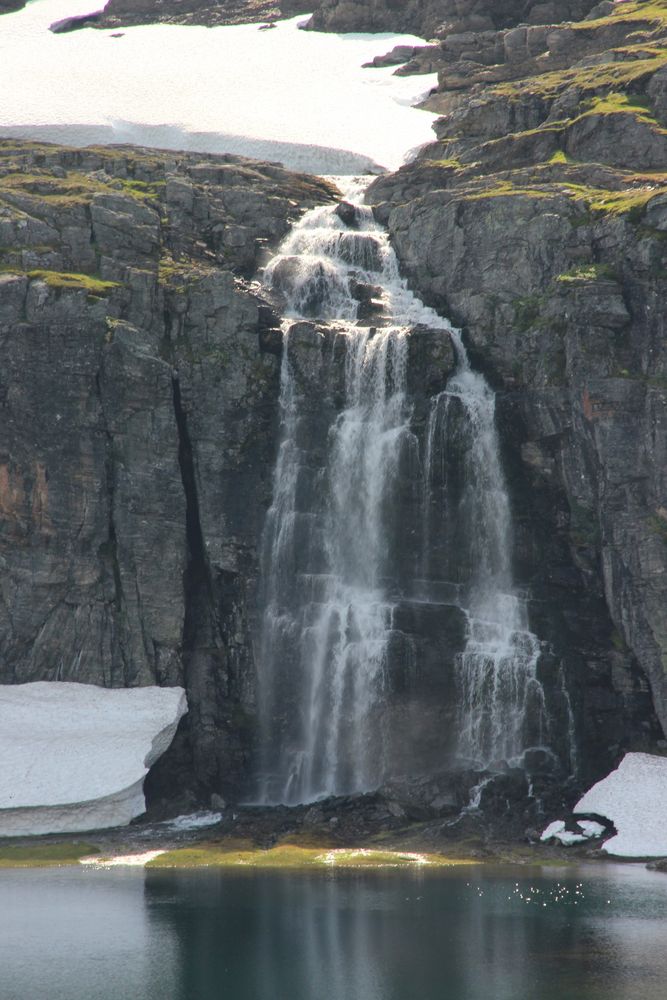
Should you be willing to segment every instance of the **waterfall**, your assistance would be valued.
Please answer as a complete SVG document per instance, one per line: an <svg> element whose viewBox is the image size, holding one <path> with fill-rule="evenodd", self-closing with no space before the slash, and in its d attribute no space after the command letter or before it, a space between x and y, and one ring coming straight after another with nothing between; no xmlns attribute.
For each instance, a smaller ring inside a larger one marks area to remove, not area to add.
<svg viewBox="0 0 667 1000"><path fill-rule="evenodd" d="M463 559L469 573L461 597L468 616L468 640L457 660L459 693L458 708L458 754L484 767L503 760L516 762L524 748L543 744L548 728L543 689L536 675L541 649L540 641L528 628L526 603L514 590L512 576L512 519L495 420L495 395L482 376L471 369L459 332L452 329L459 365L445 392L434 400L429 420L426 457L426 485L439 477L433 462L440 462L440 477L446 465L445 455L453 435L463 436L463 488L455 518L457 546L463 549ZM451 427L452 399L459 403L458 422Z"/></svg>
<svg viewBox="0 0 667 1000"><path fill-rule="evenodd" d="M544 700L535 674L541 646L526 626L525 602L513 591L511 565L511 513L501 465L495 422L495 397L481 375L472 371L458 333L408 290L385 232L361 202L366 182L355 181L347 189L348 204L311 210L293 229L264 271L265 286L282 300L285 318L281 378L281 442L274 474L273 500L265 524L261 565L262 626L258 652L258 701L260 721L259 801L292 804L377 788L387 776L387 744L391 741L382 707L387 694L387 660L399 594L392 576L400 527L396 522L402 462L420 450L412 425L413 407L407 387L409 337L414 327L427 327L452 338L459 363L445 390L432 401L422 449L423 497L421 576L431 576L429 537L448 518L449 490L446 482L453 412L457 411L455 435L463 455L463 490L458 506L457 529L447 545L462 549L469 570L459 592L468 622L468 637L456 663L459 693L458 754L481 763L515 756L534 739L526 727L529 714L542 727ZM344 374L337 405L328 409L326 385L318 412L307 411L301 383L298 343L304 332L316 344L325 329L331 354L343 362ZM310 422L326 421L326 431L316 459L305 445Z"/></svg>

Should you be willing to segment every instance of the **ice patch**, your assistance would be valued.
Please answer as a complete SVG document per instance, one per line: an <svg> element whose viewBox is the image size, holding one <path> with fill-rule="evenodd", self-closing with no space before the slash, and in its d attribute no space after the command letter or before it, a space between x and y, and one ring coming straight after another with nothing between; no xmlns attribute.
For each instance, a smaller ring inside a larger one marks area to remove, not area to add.
<svg viewBox="0 0 667 1000"><path fill-rule="evenodd" d="M179 816L172 820L166 821L165 825L171 830L178 831L186 831L209 827L217 824L223 819L223 814L219 812L209 812L190 813Z"/></svg>
<svg viewBox="0 0 667 1000"><path fill-rule="evenodd" d="M618 768L592 787L579 801L575 807L574 812L600 815L612 821L617 831L616 835L605 842L602 849L609 854L622 857L656 857L667 856L667 758L640 753L627 753Z"/></svg>
<svg viewBox="0 0 667 1000"><path fill-rule="evenodd" d="M564 846L570 846L573 844L583 842L588 839L588 835L584 833L579 834L567 830L564 821L554 821L548 825L541 835L541 841L545 842L552 839L556 840Z"/></svg>
<svg viewBox="0 0 667 1000"><path fill-rule="evenodd" d="M106 689L90 685L62 682L40 682L0 687L0 837L78 831L125 825L145 810L143 782L148 770L170 745L180 718L188 710L183 688L158 688Z"/></svg>
<svg viewBox="0 0 667 1000"><path fill-rule="evenodd" d="M194 26L154 25L123 29L122 37L112 37L114 32L86 29L67 34L53 34L47 29L52 22L103 6L87 0L36 0L17 13L3 15L0 42L1 135L79 144L123 142L216 153L233 153L283 161L287 167L318 173L356 173L379 166L396 170L409 150L435 139L430 127L436 116L410 107L437 82L437 76L395 77L392 68L362 69L362 64L400 44L420 44L415 36L330 34L298 31L301 17L278 23L273 31L257 31L257 25L209 28Z"/></svg>
<svg viewBox="0 0 667 1000"><path fill-rule="evenodd" d="M583 831L587 838L596 838L602 836L605 832L605 827L601 824L594 821L584 820L577 821L578 825Z"/></svg>
<svg viewBox="0 0 667 1000"><path fill-rule="evenodd" d="M605 832L605 827L595 821L583 820L576 821L582 832L581 834L574 831L567 830L565 822L560 819L549 824L542 834L540 840L544 842L554 839L561 843L564 846L570 846L577 843L581 843L587 840L599 837Z"/></svg>

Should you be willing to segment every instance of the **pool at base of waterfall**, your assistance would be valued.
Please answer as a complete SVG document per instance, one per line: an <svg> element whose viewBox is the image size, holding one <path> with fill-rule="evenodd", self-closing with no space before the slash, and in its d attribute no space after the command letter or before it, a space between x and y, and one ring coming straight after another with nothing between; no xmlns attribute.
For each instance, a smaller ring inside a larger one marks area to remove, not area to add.
<svg viewBox="0 0 667 1000"><path fill-rule="evenodd" d="M667 917L667 877L635 865L592 864L538 869L473 865L448 872L254 873L231 874L211 871L91 870L70 869L3 871L0 883L0 994L4 1000L119 1000L323 1000L621 1000L663 1000L667 972L664 930Z"/></svg>

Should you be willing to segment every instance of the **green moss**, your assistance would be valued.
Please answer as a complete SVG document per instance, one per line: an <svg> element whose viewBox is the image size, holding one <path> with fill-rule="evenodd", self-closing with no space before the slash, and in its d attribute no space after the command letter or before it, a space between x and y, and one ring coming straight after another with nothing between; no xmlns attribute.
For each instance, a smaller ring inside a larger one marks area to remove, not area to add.
<svg viewBox="0 0 667 1000"><path fill-rule="evenodd" d="M654 514L649 517L649 526L651 531L665 542L667 542L667 518L658 514Z"/></svg>
<svg viewBox="0 0 667 1000"><path fill-rule="evenodd" d="M572 501L570 507L570 535L576 546L597 548L600 541L600 526L595 511L576 501Z"/></svg>
<svg viewBox="0 0 667 1000"><path fill-rule="evenodd" d="M76 864L83 857L98 853L98 848L85 842L67 842L63 843L31 844L24 846L0 846L0 868L33 867L43 867Z"/></svg>
<svg viewBox="0 0 667 1000"><path fill-rule="evenodd" d="M621 114L626 115L630 114L635 118L654 127L654 131L665 132L665 130L659 127L656 119L650 110L650 103L647 99L625 93L611 92L601 97L592 97L586 103L588 108L574 121L589 117L599 115L616 115Z"/></svg>
<svg viewBox="0 0 667 1000"><path fill-rule="evenodd" d="M661 47L653 49L639 46L611 50L611 54L617 54L624 57L623 61L613 61L586 67L580 67L554 71L495 85L488 91L491 96L505 97L517 101L523 96L537 96L547 100L553 99L561 92L572 87L582 92L582 98L611 90L620 91L633 86L639 87L660 68L667 64L667 51Z"/></svg>
<svg viewBox="0 0 667 1000"><path fill-rule="evenodd" d="M461 193L462 199L468 201L476 201L490 198L507 197L528 197L537 199L553 197L554 192L538 188L534 188L527 186L516 186L509 180L494 181L492 186Z"/></svg>
<svg viewBox="0 0 667 1000"><path fill-rule="evenodd" d="M113 183L118 183L125 193L140 200L157 200L163 192L167 183L163 181L149 182L127 179L123 179Z"/></svg>
<svg viewBox="0 0 667 1000"><path fill-rule="evenodd" d="M46 270L33 270L26 273L29 278L43 280L50 288L60 289L85 290L91 297L108 297L114 289L120 287L118 282L102 280L91 275L61 272Z"/></svg>
<svg viewBox="0 0 667 1000"><path fill-rule="evenodd" d="M599 264L591 263L579 265L567 272L557 276L556 281L563 284L576 284L594 281L600 279L612 279L615 277L613 269L608 264Z"/></svg>
<svg viewBox="0 0 667 1000"><path fill-rule="evenodd" d="M108 184L77 172L72 172L63 177L58 177L46 170L29 173L24 171L10 174L0 178L0 189L8 195L13 193L38 199L52 205L64 207L88 203L95 193L119 193Z"/></svg>
<svg viewBox="0 0 667 1000"><path fill-rule="evenodd" d="M223 842L218 844L213 843L199 844L195 847L176 849L159 856L148 863L148 868L232 867L262 869L338 868L394 868L422 866L439 867L473 863L466 859L454 859L435 854L421 854L390 850L360 849L339 849L287 844L282 844L267 850L245 845L235 845Z"/></svg>
<svg viewBox="0 0 667 1000"><path fill-rule="evenodd" d="M595 214L619 215L627 214L631 222L639 222L643 216L647 202L657 194L667 193L667 184L658 184L640 188L628 188L618 191L595 188L569 182L564 182L562 191L574 198L583 200L588 210ZM667 180L667 175L658 175L663 180Z"/></svg>
<svg viewBox="0 0 667 1000"><path fill-rule="evenodd" d="M541 297L534 295L517 298L513 301L514 313L514 326L520 332L526 332L535 326L539 321L542 303Z"/></svg>
<svg viewBox="0 0 667 1000"><path fill-rule="evenodd" d="M572 25L574 30L594 32L601 27L614 24L623 24L634 25L643 23L660 28L667 26L667 0L655 0L651 2L619 3L611 14L588 22L584 21Z"/></svg>
<svg viewBox="0 0 667 1000"><path fill-rule="evenodd" d="M564 151L558 150L549 159L548 163L553 165L564 164L569 164L574 162L572 158L567 155Z"/></svg>

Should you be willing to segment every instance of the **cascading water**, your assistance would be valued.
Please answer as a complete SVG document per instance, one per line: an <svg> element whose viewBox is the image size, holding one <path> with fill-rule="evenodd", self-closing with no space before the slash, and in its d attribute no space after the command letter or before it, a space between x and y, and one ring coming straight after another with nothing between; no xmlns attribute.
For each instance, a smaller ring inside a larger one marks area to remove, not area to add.
<svg viewBox="0 0 667 1000"><path fill-rule="evenodd" d="M484 767L496 761L516 759L526 747L543 744L548 727L542 687L536 676L541 647L539 640L528 630L526 603L514 590L511 569L512 523L508 493L502 469L495 419L495 395L481 375L471 370L459 333L452 330L459 366L448 386L433 402L428 426L426 460L427 508L429 483L446 473L446 454L454 436L462 437L462 492L453 520L456 525L456 543L468 572L461 599L468 615L468 639L464 650L458 657L458 754ZM452 401L459 402L459 413L452 420Z"/></svg>
<svg viewBox="0 0 667 1000"><path fill-rule="evenodd" d="M284 292L292 317L310 315L335 323L335 334L345 342L345 405L330 429L327 465L318 474L325 479L322 510L300 511L297 494L304 458L299 446L299 416L295 380L291 362L289 323L285 333L282 375L283 438L274 480L274 500L267 519L263 568L266 584L259 688L264 750L262 799L290 802L308 801L323 795L363 790L378 784L383 774L383 734L376 709L380 698L392 607L383 587L387 550L383 510L392 496L403 440L409 433L410 410L406 392L406 328L394 326L379 329L355 325L359 302L351 295L351 283L370 288L379 278L388 279L391 256L385 237L368 210L356 209L361 231L350 233L332 209L315 209L296 228L266 270L266 281ZM284 657L289 645L299 695L292 720L275 723L280 657ZM300 566L295 565L295 550L300 548Z"/></svg>
<svg viewBox="0 0 667 1000"><path fill-rule="evenodd" d="M398 598L390 582L398 531L395 520L402 462L418 450L407 387L409 338L412 328L424 326L452 337L459 364L445 391L432 401L424 451L423 577L429 574L428 538L440 511L434 511L433 490L445 471L451 429L449 415L458 403L458 435L463 438L463 482L457 536L449 544L466 547L467 577L458 589L467 610L468 638L457 664L460 695L458 754L481 763L515 756L534 739L527 729L528 716L543 726L542 690L535 676L540 644L526 627L524 604L512 589L510 509L500 461L494 418L494 395L482 377L471 371L461 339L448 323L414 296L399 275L396 257L370 210L356 203L344 221L336 208L318 208L308 213L291 233L265 271L265 283L287 303L281 378L282 441L275 470L273 502L267 517L262 555L263 613L258 669L261 746L259 797L262 802L298 803L377 787L386 776L388 734L383 709L387 680L387 658ZM305 318L326 325L332 352L344 357L342 400L330 415L323 453L316 462L303 444L305 423L324 416L305 413L292 339L301 335ZM358 202L366 185L360 181L346 192L349 201ZM372 312L364 326L363 310ZM448 504L446 483L441 500Z"/></svg>

